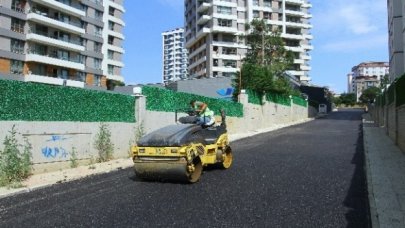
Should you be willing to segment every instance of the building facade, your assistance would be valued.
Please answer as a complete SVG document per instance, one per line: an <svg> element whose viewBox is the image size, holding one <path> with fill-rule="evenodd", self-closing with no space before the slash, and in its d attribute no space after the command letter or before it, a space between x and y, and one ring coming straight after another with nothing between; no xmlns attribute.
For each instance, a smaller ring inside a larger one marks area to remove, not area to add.
<svg viewBox="0 0 405 228"><path fill-rule="evenodd" d="M121 70L124 66L122 58L124 52L122 45L124 39L123 32L124 22L122 18L125 11L122 0L33 0L29 1L21 0L2 0L0 10L0 77L33 82L80 87L90 86L105 87L107 79L124 82Z"/></svg>
<svg viewBox="0 0 405 228"><path fill-rule="evenodd" d="M308 65L311 58L309 53L313 48L310 41L313 37L310 33L312 26L309 21L312 16L308 10L313 6L306 0L185 0L185 33L186 47L189 53L189 75L194 78L223 76L227 77L235 75L240 69L242 60L245 56L247 51L247 47L244 41L240 36L246 34L245 25L249 23L254 19L265 19L269 25L281 32L281 36L284 40L286 45L286 49L290 50L295 54L294 64L292 68L288 73L304 83L310 81L309 72L312 68Z"/></svg>
<svg viewBox="0 0 405 228"><path fill-rule="evenodd" d="M401 76L405 71L405 61L404 54L405 38L405 34L403 16L405 13L405 7L404 9L405 4L403 1L393 0L388 0L388 15L389 53L389 61L390 71L389 78L391 83L396 78Z"/></svg>
<svg viewBox="0 0 405 228"><path fill-rule="evenodd" d="M382 80L384 76L389 75L390 70L389 63L385 62L364 62L352 68L352 72L348 74L348 93L356 93L356 100L358 101L364 90L371 87L379 87Z"/></svg>
<svg viewBox="0 0 405 228"><path fill-rule="evenodd" d="M184 46L184 28L176 28L176 29L162 33L163 46L162 50L163 50L163 75L162 79L163 83L167 84L170 82L186 79L188 76L188 59L187 50Z"/></svg>

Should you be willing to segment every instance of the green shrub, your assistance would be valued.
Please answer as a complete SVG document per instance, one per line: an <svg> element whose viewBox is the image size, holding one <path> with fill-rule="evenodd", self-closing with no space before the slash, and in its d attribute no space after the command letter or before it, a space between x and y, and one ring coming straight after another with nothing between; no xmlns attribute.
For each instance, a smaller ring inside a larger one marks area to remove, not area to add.
<svg viewBox="0 0 405 228"><path fill-rule="evenodd" d="M108 124L104 123L101 123L99 128L99 132L97 133L95 143L94 141L94 146L98 151L99 157L98 161L101 162L109 161L113 158L114 146L111 140L111 132L110 132Z"/></svg>
<svg viewBox="0 0 405 228"><path fill-rule="evenodd" d="M9 133L5 138L3 143L4 147L3 151L0 151L0 186L11 185L15 185L15 183L19 183L30 175L31 169L31 145L26 138L23 146L19 144L16 138L17 133L14 125ZM15 186L19 186L18 184Z"/></svg>

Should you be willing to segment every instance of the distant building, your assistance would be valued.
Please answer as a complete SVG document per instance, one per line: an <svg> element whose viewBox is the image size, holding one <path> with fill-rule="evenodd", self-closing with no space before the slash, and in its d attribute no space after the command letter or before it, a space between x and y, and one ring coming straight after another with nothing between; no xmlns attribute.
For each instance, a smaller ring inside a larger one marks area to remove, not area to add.
<svg viewBox="0 0 405 228"><path fill-rule="evenodd" d="M293 52L294 56L293 66L289 69L288 73L303 83L310 81L309 72L311 69L309 62L311 58L310 53L313 47L310 41L314 38L310 32L311 26L310 19L312 16L309 10L312 6L308 0L224 0L220 1L214 0L186 0L185 3L185 29L186 47L189 51L189 74L191 78L226 77L233 77L240 69L241 65L241 61L245 56L248 48L240 35L245 35L245 24L249 23L254 19L264 19L273 29L277 29L280 33L285 43L285 48Z"/></svg>
<svg viewBox="0 0 405 228"><path fill-rule="evenodd" d="M123 29L125 25L123 18L124 11L123 0L97 0L85 1L77 0L61 1L37 0L33 1L19 0L2 0L0 4L0 78L59 85L79 87L92 86L105 88L107 79L123 82L122 69L124 65L122 58L124 51L122 47L124 38Z"/></svg>
<svg viewBox="0 0 405 228"><path fill-rule="evenodd" d="M188 76L188 59L187 50L184 46L184 28L176 28L176 29L162 33L163 45L163 77L162 82L166 84L170 82L186 79Z"/></svg>
<svg viewBox="0 0 405 228"><path fill-rule="evenodd" d="M352 72L348 74L348 93L356 93L356 101L358 101L364 90L371 87L379 87L381 80L384 76L389 74L390 68L388 62L364 62L352 68Z"/></svg>
<svg viewBox="0 0 405 228"><path fill-rule="evenodd" d="M404 1L392 0L387 0L388 8L388 32L389 56L389 60L390 72L389 76L390 82L394 81L398 77L402 76L405 71L405 60L404 55L405 39L404 20L403 20L405 13L405 5Z"/></svg>

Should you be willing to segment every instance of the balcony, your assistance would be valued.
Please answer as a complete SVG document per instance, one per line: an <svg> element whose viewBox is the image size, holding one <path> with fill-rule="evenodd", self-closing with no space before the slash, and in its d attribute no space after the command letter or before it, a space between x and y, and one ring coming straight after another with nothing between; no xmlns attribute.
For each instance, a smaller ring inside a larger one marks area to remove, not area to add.
<svg viewBox="0 0 405 228"><path fill-rule="evenodd" d="M51 8L56 9L64 13L78 17L85 16L86 14L82 9L81 7L72 5L73 4L68 4L53 0L32 0L33 2L40 3L40 4L45 5Z"/></svg>
<svg viewBox="0 0 405 228"><path fill-rule="evenodd" d="M211 19L211 16L207 15L203 15L197 20L197 24L201 25L206 23L207 22Z"/></svg>
<svg viewBox="0 0 405 228"><path fill-rule="evenodd" d="M51 17L46 13L34 10L29 12L27 16L27 20L36 22L37 23L51 27L57 28L64 31L79 35L81 35L85 34L85 30L79 26L81 26L81 25L77 23L71 22L64 22L59 20Z"/></svg>
<svg viewBox="0 0 405 228"><path fill-rule="evenodd" d="M33 74L29 74L24 77L24 81L29 82L35 82L47 84L58 85L63 85L67 86L83 88L85 83L81 81L69 80L70 79L57 78L45 76L37 75Z"/></svg>
<svg viewBox="0 0 405 228"><path fill-rule="evenodd" d="M235 27L228 27L218 26L214 26L212 30L214 32L229 33L234 34L238 33L238 29Z"/></svg>
<svg viewBox="0 0 405 228"><path fill-rule="evenodd" d="M110 59L107 59L106 61L108 65L111 65L123 68L124 66L123 62L122 61L118 61Z"/></svg>
<svg viewBox="0 0 405 228"><path fill-rule="evenodd" d="M301 65L300 68L301 70L306 71L310 71L311 69L312 68L308 65Z"/></svg>
<svg viewBox="0 0 405 228"><path fill-rule="evenodd" d="M53 37L43 33L29 31L29 32L26 37L27 41L34 41L43 44L57 47L72 51L78 52L85 51L85 47L81 45L80 40L76 40L70 39L64 40L61 38Z"/></svg>
<svg viewBox="0 0 405 228"><path fill-rule="evenodd" d="M125 10L123 6L116 3L112 1L109 1L110 6L111 6L116 9L124 13L125 13Z"/></svg>
<svg viewBox="0 0 405 228"><path fill-rule="evenodd" d="M207 2L200 2L199 7L198 5L197 11L198 13L203 12L211 7L211 3Z"/></svg>
<svg viewBox="0 0 405 228"><path fill-rule="evenodd" d="M117 81L124 82L124 80L123 76L119 75L107 74L107 79L113 80Z"/></svg>
<svg viewBox="0 0 405 228"><path fill-rule="evenodd" d="M57 56L57 55L53 54L43 53L28 49L25 61L28 62L35 62L42 63L48 65L53 65L61 67L69 68L74 69L81 71L85 71L85 67L84 64L79 61L79 59L72 58L66 59L62 59Z"/></svg>

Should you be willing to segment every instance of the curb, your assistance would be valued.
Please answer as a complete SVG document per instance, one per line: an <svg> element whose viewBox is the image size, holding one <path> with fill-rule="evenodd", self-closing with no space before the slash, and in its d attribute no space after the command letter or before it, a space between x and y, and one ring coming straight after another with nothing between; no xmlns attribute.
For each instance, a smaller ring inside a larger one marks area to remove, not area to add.
<svg viewBox="0 0 405 228"><path fill-rule="evenodd" d="M379 222L378 215L376 208L374 193L372 184L372 180L369 156L369 152L367 144L367 139L364 128L364 123L369 123L369 121L365 119L363 114L362 122L363 142L365 164L364 168L366 172L366 181L368 194L369 206L371 225L371 227L375 228L379 228L380 226Z"/></svg>

